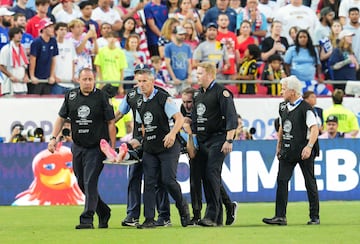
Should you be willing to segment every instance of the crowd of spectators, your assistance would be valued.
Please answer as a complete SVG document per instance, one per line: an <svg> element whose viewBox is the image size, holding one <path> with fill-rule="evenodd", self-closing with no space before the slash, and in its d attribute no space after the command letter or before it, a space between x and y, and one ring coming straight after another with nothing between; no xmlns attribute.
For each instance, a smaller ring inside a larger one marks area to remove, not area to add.
<svg viewBox="0 0 360 244"><path fill-rule="evenodd" d="M259 0L167 0L87 0L35 0L34 2L26 0L2 0L0 10L0 54L1 88L3 95L24 94L60 94L77 85L77 74L84 66L96 70L99 83L106 81L111 83L122 96L132 85L122 80L133 80L133 67L140 63L152 65L152 57L160 57L161 67L157 72L158 81L165 85L174 86L177 93L187 86L196 86L196 78L194 72L200 61L213 61L217 67L217 79L227 80L226 84L235 94L267 94L277 96L280 91L278 80L289 75L294 75L304 82L304 91L308 88L305 82L322 83L326 80L359 80L360 38L352 36L360 35L359 10L360 0L329 1L325 0L310 1L302 0L279 1ZM345 90L345 84L341 82L334 87ZM261 80L264 84L252 82L248 80ZM326 84L326 89L333 90L332 85Z"/></svg>

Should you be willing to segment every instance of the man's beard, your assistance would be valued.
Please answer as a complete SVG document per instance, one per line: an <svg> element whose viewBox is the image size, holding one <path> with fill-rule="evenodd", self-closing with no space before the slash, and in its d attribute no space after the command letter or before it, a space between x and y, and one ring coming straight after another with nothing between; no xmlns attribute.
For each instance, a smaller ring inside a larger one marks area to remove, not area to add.
<svg viewBox="0 0 360 244"><path fill-rule="evenodd" d="M127 3L123 1L121 1L121 3L122 7L126 8L130 7L130 3Z"/></svg>
<svg viewBox="0 0 360 244"><path fill-rule="evenodd" d="M11 22L7 21L4 19L3 19L2 23L4 27L10 27L11 26Z"/></svg>
<svg viewBox="0 0 360 244"><path fill-rule="evenodd" d="M357 25L358 21L359 20L355 20L353 21L351 20L350 22L352 23L350 24Z"/></svg>

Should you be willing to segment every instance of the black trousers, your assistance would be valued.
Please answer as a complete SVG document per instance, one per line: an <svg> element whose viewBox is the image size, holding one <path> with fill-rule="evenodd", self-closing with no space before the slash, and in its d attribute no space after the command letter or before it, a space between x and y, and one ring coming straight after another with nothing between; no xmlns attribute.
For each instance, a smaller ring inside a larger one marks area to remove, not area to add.
<svg viewBox="0 0 360 244"><path fill-rule="evenodd" d="M289 162L280 159L279 164L279 170L277 178L276 206L276 211L275 215L279 217L286 217L286 211L288 200L288 183L291 177L297 162ZM310 214L309 215L310 218L319 218L319 202L318 191L316 181L314 174L314 161L315 155L312 154L307 160L300 161L298 162L304 177L307 194L308 197Z"/></svg>
<svg viewBox="0 0 360 244"><path fill-rule="evenodd" d="M105 158L105 155L101 151L99 147L90 148L86 148L79 146L74 143L72 146L73 162L73 166L74 172L78 182L78 184L85 196L85 202L84 209L80 217L80 223L88 224L93 222L93 218L95 211L100 218L106 215L111 211L107 204L103 202L98 192L98 180L101 172L104 166L102 162Z"/></svg>
<svg viewBox="0 0 360 244"><path fill-rule="evenodd" d="M225 156L221 151L221 149L225 140L225 135L219 135L213 137L209 139L203 143L199 143L199 150L197 153L197 160L202 163L203 184L204 188L205 196L207 204L206 210L204 218L209 219L218 224L223 224L223 212L221 195L221 191L220 189L222 185L221 180L221 175L222 167Z"/></svg>
<svg viewBox="0 0 360 244"><path fill-rule="evenodd" d="M132 218L139 219L140 215L141 203L141 187L143 175L143 166L142 162L129 166L128 192L127 199L127 218ZM164 220L170 219L170 204L168 194L162 185L158 185L156 188L156 202L157 210L159 214L159 218L166 219Z"/></svg>
<svg viewBox="0 0 360 244"><path fill-rule="evenodd" d="M155 217L156 191L156 187L158 184L159 180L164 186L167 191L176 202L176 206L181 212L185 203L187 204L184 198L183 198L180 186L176 179L177 166L180 153L180 143L176 141L173 147L168 149L163 152L156 154L152 154L144 151L143 158L143 164L145 184L144 191L144 214L145 218L152 219Z"/></svg>
<svg viewBox="0 0 360 244"><path fill-rule="evenodd" d="M190 191L192 208L193 212L193 216L197 218L201 218L202 202L202 180L204 177L202 167L204 167L204 163L203 165L200 160L197 163L197 157L194 157L196 158L190 160ZM222 201L226 209L232 208L232 204L231 200L224 187L221 183L220 189L220 193Z"/></svg>

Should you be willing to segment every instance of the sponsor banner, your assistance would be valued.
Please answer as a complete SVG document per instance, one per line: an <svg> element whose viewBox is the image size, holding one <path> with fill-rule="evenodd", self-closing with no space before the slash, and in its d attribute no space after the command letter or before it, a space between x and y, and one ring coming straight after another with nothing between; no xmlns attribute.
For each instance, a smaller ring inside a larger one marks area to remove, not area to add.
<svg viewBox="0 0 360 244"><path fill-rule="evenodd" d="M83 197L75 181L72 169L70 145L65 144L56 156L49 154L46 149L48 143L19 143L17 144L0 144L0 205L38 205L79 204L83 203ZM275 155L276 140L258 140L256 141L234 141L234 150L225 160L222 172L223 183L230 196L231 200L241 202L252 202L275 201L276 179L278 168L278 161ZM315 162L315 172L321 201L330 200L360 200L360 189L359 185L360 169L359 165L360 145L360 139L338 139L334 140L320 140L321 151ZM112 204L126 204L127 190L127 166L111 165L105 165L99 183L99 191L105 201ZM294 174L289 184L289 201L307 201L307 197L302 174L298 166L294 169ZM189 169L189 163L186 155L181 155L178 167L178 180L186 197L190 200Z"/></svg>
<svg viewBox="0 0 360 244"><path fill-rule="evenodd" d="M44 134L47 140L50 137L54 122L62 103L63 99L59 98L2 98L0 101L0 111L3 113L0 121L0 137L5 137L6 142L10 137L12 127L16 124L20 123L24 125L25 130L28 129L40 127L44 130ZM278 105L282 100L282 98L238 98L234 100L237 112L242 116L244 127L249 129L253 127L257 130L253 137L257 140L264 139L269 139L274 131L274 120L278 115ZM343 104L357 115L360 122L360 98L354 98L346 97ZM322 108L329 108L332 104L331 98L327 97L328 98L317 98L317 105ZM176 101L180 107L181 100L176 98Z"/></svg>

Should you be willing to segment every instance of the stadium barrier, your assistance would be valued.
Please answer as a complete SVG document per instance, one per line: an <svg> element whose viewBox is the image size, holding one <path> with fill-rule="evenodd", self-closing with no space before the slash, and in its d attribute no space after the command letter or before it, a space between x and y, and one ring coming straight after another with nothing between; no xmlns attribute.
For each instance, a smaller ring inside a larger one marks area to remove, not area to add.
<svg viewBox="0 0 360 244"><path fill-rule="evenodd" d="M55 161L47 150L47 143L21 143L15 144L0 144L0 205L38 205L40 201L48 205L61 195L63 191L67 191L66 197L71 198L72 191L67 188L74 188L74 175L60 178L65 172L72 173L71 162L69 158L70 144L63 145L61 152ZM235 141L233 151L225 159L222 172L223 183L232 200L240 202L271 202L275 200L276 180L278 168L278 161L275 156L276 140L255 140L253 141ZM320 154L315 161L315 172L321 201L334 200L360 200L360 189L359 185L360 173L359 161L360 149L360 139L336 139L332 140L320 140ZM111 165L105 165L99 183L99 190L105 202L113 204L126 204L127 188L127 166ZM292 179L289 184L289 201L306 201L307 197L302 174L300 169L297 165ZM189 165L187 155L184 154L180 156L178 168L178 180L187 199L190 200L189 189ZM73 204L70 202L65 202L59 204Z"/></svg>

